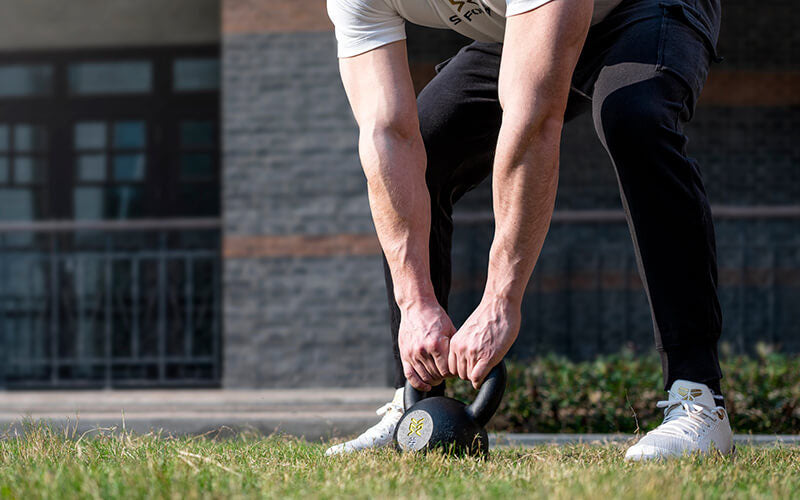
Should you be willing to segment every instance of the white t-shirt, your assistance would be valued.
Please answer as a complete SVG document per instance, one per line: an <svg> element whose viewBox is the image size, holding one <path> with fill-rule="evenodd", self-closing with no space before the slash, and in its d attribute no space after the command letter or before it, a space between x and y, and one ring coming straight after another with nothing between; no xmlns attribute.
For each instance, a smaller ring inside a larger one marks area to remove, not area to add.
<svg viewBox="0 0 800 500"><path fill-rule="evenodd" d="M338 47L338 57L351 57L393 42L405 39L405 21L420 25L434 28L451 29L471 39L486 42L503 42L506 17L527 12L553 0L327 0L328 15L334 24ZM595 0L592 25L602 20L622 0Z"/></svg>

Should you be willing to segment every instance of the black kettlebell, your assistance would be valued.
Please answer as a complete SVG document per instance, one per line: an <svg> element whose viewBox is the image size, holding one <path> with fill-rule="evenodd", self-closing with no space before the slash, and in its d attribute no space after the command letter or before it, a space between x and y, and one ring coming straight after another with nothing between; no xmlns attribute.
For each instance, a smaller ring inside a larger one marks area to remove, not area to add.
<svg viewBox="0 0 800 500"><path fill-rule="evenodd" d="M458 455L488 456L488 436L484 427L498 408L505 390L507 374L505 365L503 360L489 372L473 403L468 405L451 398L438 396L426 398L427 394L417 390L407 382L404 391L404 406L406 411L399 421L394 434L395 447L400 451L425 451L436 448Z"/></svg>

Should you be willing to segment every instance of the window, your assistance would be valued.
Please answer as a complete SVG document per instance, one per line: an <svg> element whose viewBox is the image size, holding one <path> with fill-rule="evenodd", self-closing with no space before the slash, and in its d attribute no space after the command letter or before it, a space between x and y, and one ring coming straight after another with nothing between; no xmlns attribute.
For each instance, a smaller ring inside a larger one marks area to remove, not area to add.
<svg viewBox="0 0 800 500"><path fill-rule="evenodd" d="M174 61L173 66L174 91L187 91L215 90L219 88L220 80L220 67L219 60L215 58L182 58Z"/></svg>
<svg viewBox="0 0 800 500"><path fill-rule="evenodd" d="M146 138L146 124L142 121L119 121L117 122L77 122L74 127L74 143L76 175L73 199L74 207L73 211L75 219L122 219L143 216L143 195L147 169Z"/></svg>
<svg viewBox="0 0 800 500"><path fill-rule="evenodd" d="M161 48L77 51L73 53L7 55L0 59L0 220L78 219L82 220L210 216L219 215L219 89L220 67L217 47Z"/></svg>
<svg viewBox="0 0 800 500"><path fill-rule="evenodd" d="M52 91L52 66L44 64L33 64L29 65L4 65L0 66L0 97L6 98L40 96L49 95Z"/></svg>
<svg viewBox="0 0 800 500"><path fill-rule="evenodd" d="M45 129L41 125L20 123L0 123L0 221L13 221L18 222L31 221L41 217L44 210L45 178L47 171L47 139ZM29 246L34 242L34 235L27 233L5 235L5 244L12 247Z"/></svg>
<svg viewBox="0 0 800 500"><path fill-rule="evenodd" d="M210 120L189 120L179 122L179 175L178 204L184 212L198 212L204 215L212 215L215 208L219 206L219 190L212 187L217 185L218 160L217 131L216 123Z"/></svg>
<svg viewBox="0 0 800 500"><path fill-rule="evenodd" d="M152 64L147 61L128 61L124 62L87 62L70 64L68 71L68 84L70 93L76 95L111 94L130 94L151 92L152 86L153 74Z"/></svg>
<svg viewBox="0 0 800 500"><path fill-rule="evenodd" d="M0 54L0 222L52 221L149 218L162 219L219 215L219 78L218 47L172 47L162 48L112 49ZM7 363L0 362L0 383L10 386L88 386L188 384L215 384L219 379L219 230L213 229L126 230L124 223L108 231L75 226L72 231L34 232L27 230L0 231L0 339Z"/></svg>
<svg viewBox="0 0 800 500"><path fill-rule="evenodd" d="M0 220L23 221L35 220L42 212L42 190L47 169L47 143L46 134L42 125L22 124L0 123Z"/></svg>

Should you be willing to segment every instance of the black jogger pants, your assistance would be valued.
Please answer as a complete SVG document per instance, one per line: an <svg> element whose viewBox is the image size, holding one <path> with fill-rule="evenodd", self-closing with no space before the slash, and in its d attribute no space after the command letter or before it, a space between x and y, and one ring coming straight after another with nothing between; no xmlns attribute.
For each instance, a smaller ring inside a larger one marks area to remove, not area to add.
<svg viewBox="0 0 800 500"><path fill-rule="evenodd" d="M615 168L640 271L651 308L657 349L661 355L666 389L678 378L705 383L718 394L721 375L716 348L721 331L721 314L718 300L715 237L709 205L696 161L687 155L684 127L691 118L715 51L720 9L718 0L626 0L604 20L591 28L575 72L565 120L590 110L597 133ZM451 278L452 211L455 202L490 175L502 114L498 98L498 77L502 45L475 42L461 49L454 57L439 66L435 77L418 96L420 126L427 154L426 178L431 198L430 264L433 287L440 303L446 310ZM397 346L400 313L393 296L391 277L385 265L396 367L395 387L403 386L405 380Z"/></svg>

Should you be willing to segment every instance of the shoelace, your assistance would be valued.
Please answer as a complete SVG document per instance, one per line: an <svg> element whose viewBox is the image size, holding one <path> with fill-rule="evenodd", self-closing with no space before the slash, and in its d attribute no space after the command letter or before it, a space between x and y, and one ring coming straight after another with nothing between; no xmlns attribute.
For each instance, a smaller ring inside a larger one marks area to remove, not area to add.
<svg viewBox="0 0 800 500"><path fill-rule="evenodd" d="M395 410L403 412L403 407L393 402L389 402L384 405L376 410L376 414L379 416L383 416L391 410Z"/></svg>
<svg viewBox="0 0 800 500"><path fill-rule="evenodd" d="M658 408L666 408L664 422L651 432L655 434L670 435L680 437L690 436L699 437L703 430L711 427L718 418L715 412L718 408L713 409L693 401L689 401L670 391L668 400L660 401L656 404Z"/></svg>
<svg viewBox="0 0 800 500"><path fill-rule="evenodd" d="M379 423L369 429L359 436L355 441L364 444L371 444L373 441L378 440L386 439L389 434L393 431L393 426L397 423L392 421L387 421L386 419L382 419ZM392 410L396 410L402 413L403 409L402 407L396 404L389 402L376 410L376 414L382 417Z"/></svg>

